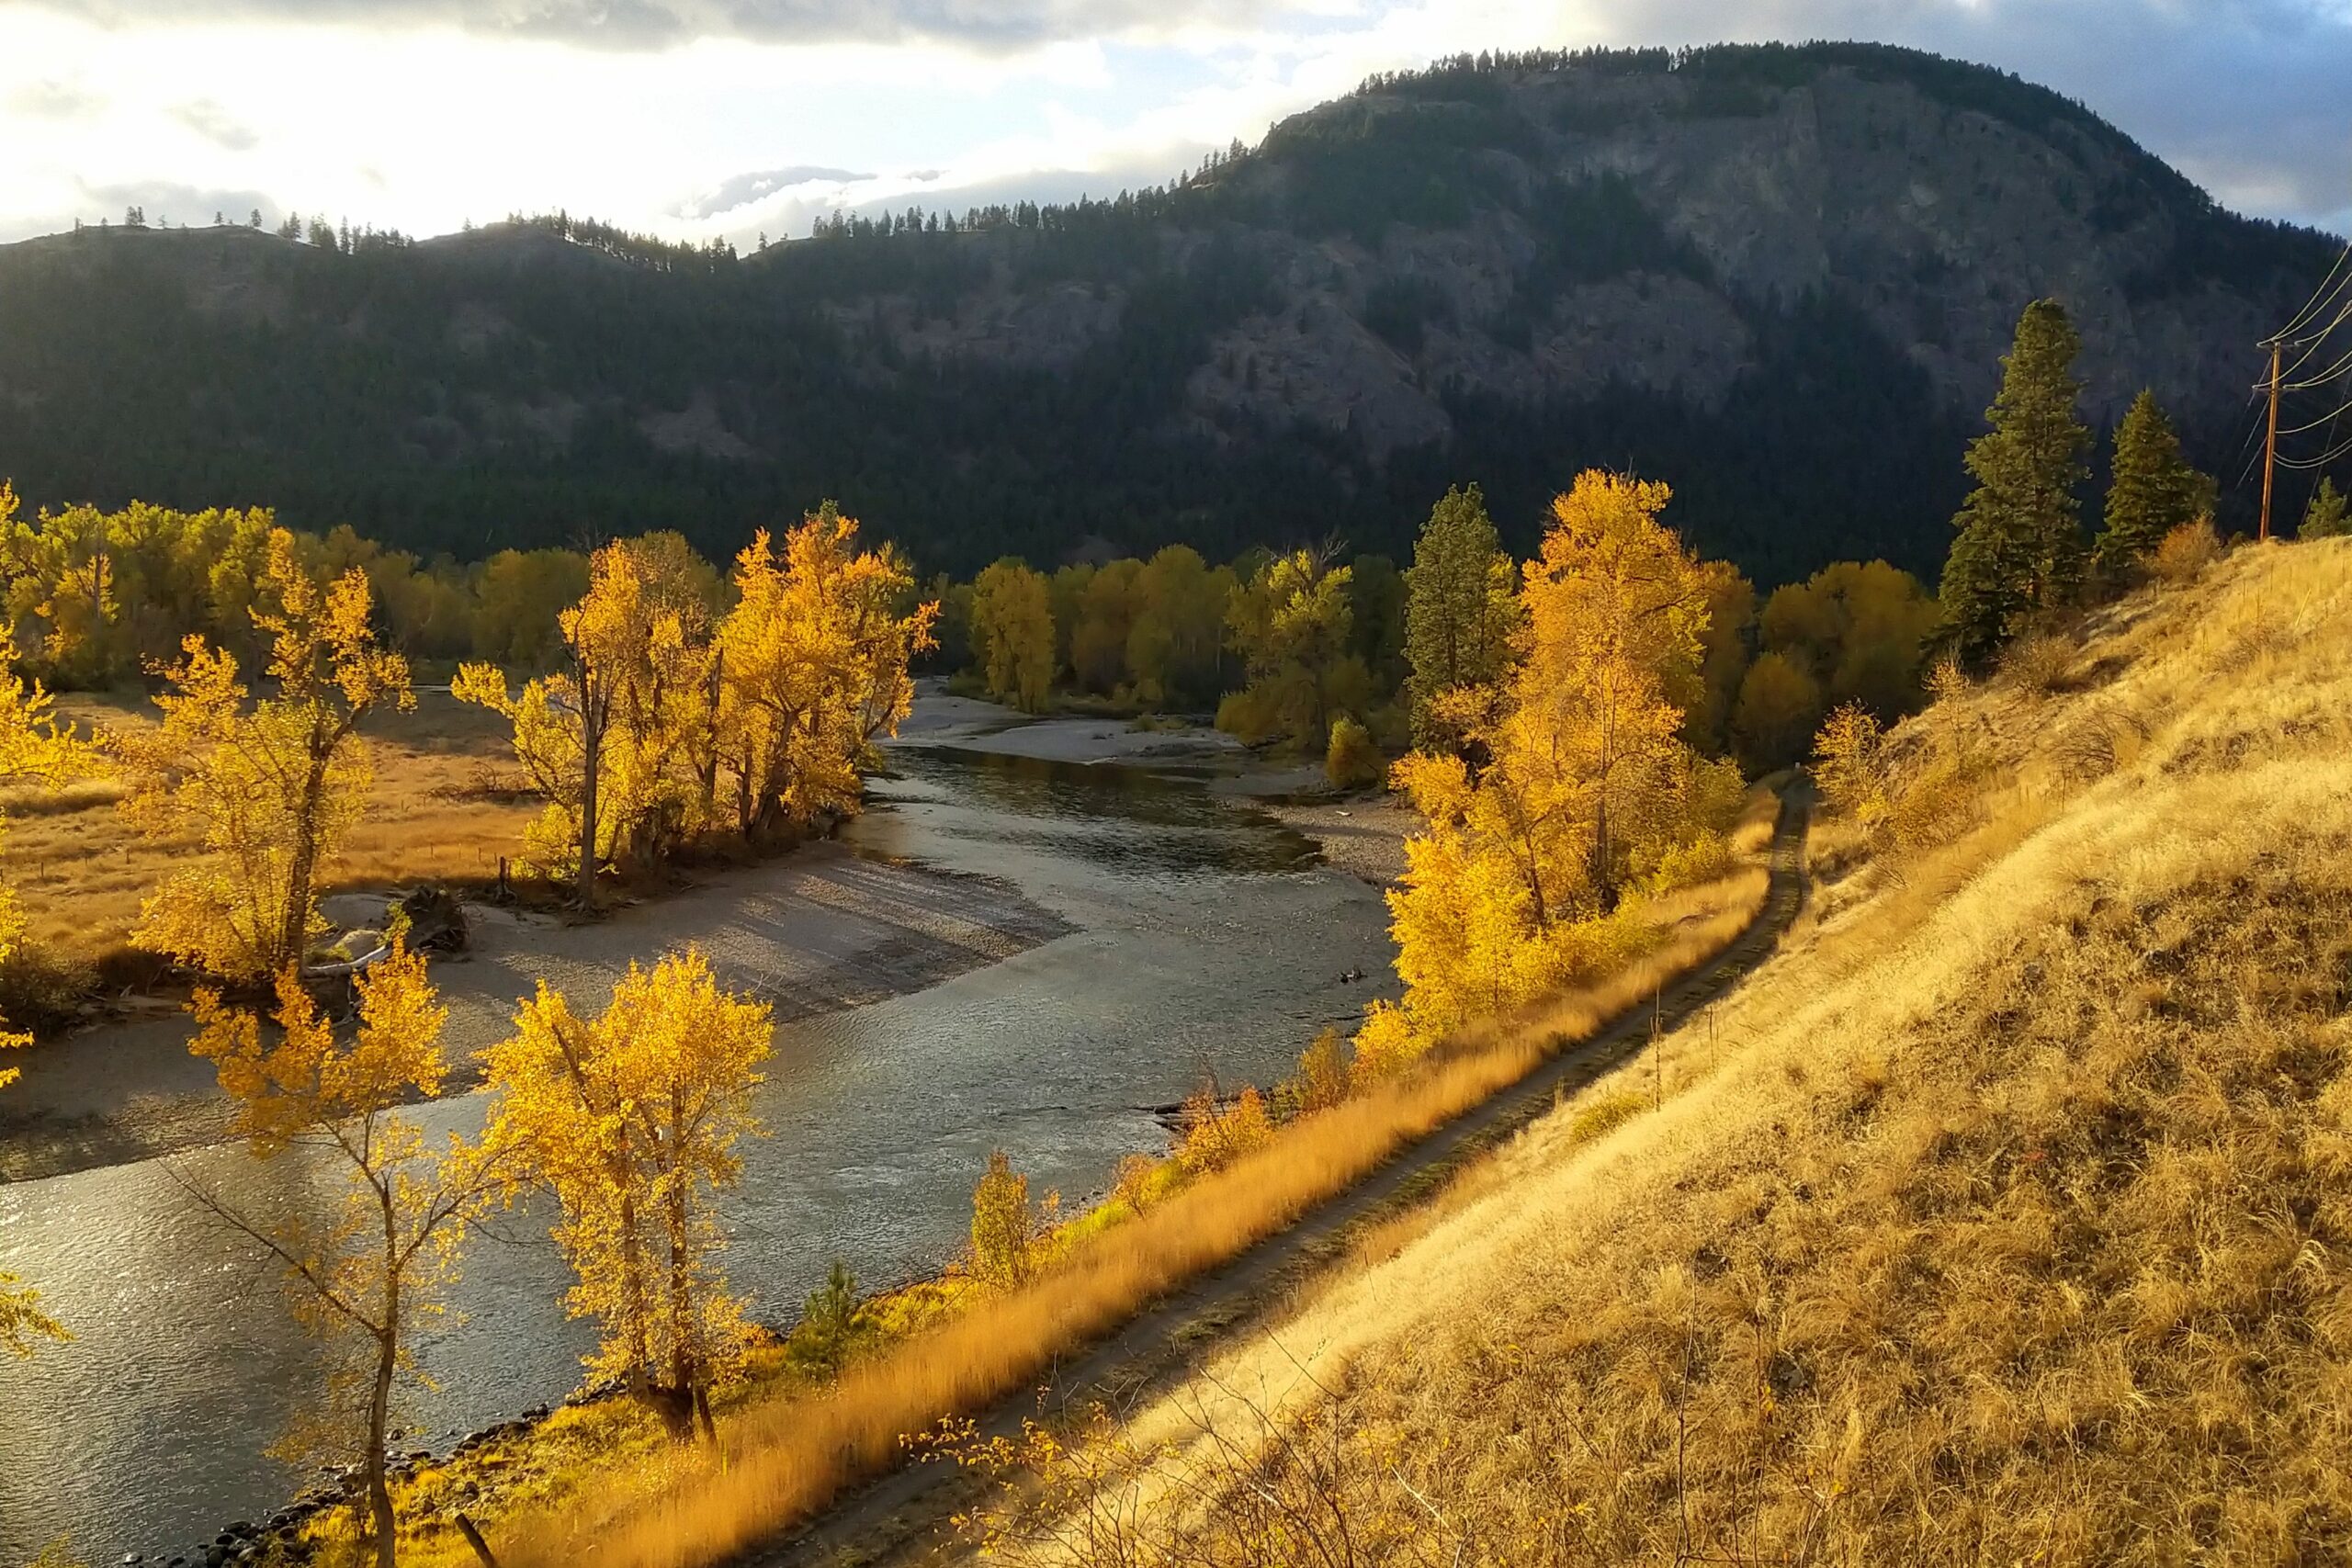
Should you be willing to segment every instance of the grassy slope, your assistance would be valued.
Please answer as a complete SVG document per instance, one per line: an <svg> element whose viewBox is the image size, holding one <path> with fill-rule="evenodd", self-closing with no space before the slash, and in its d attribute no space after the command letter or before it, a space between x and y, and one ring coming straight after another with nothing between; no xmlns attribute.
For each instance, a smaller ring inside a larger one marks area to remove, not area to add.
<svg viewBox="0 0 2352 1568"><path fill-rule="evenodd" d="M1898 731L1913 777L1939 748L1965 747L1979 764L1939 846L1899 851L1831 826L1815 839L1824 890L1784 951L1709 1019L1666 1043L1663 1110L1634 1111L1624 1084L1598 1083L1483 1171L1422 1234L1386 1237L1386 1256L1125 1430L1120 1455L1156 1455L1136 1487L1166 1499L1171 1479L1221 1493L1214 1516L1175 1502L1154 1528L1208 1531L1192 1562L1240 1562L1276 1495L1325 1522L1344 1516L1366 1562L1718 1562L2131 1563L2341 1562L2352 1551L2352 541L2237 551L2192 585L2145 593L2101 615L2051 691L1996 681ZM1283 1434L1253 1492L1233 1489L1237 1452L1261 1453L1268 1432Z"/></svg>
<svg viewBox="0 0 2352 1568"><path fill-rule="evenodd" d="M566 1409L531 1433L504 1438L453 1462L427 1466L396 1488L404 1562L458 1565L473 1560L454 1529L455 1509L466 1508L510 1565L577 1562L590 1547L609 1568L678 1568L726 1560L822 1509L847 1487L902 1461L907 1440L951 1416L983 1412L1200 1271L1227 1260L1370 1173L1397 1150L1528 1074L1553 1051L1589 1034L1733 942L1764 903L1775 800L1759 792L1734 839L1738 867L1723 880L1667 896L1647 911L1660 928L1659 943L1620 971L1528 1010L1514 1026L1473 1028L1412 1069L1332 1109L1285 1125L1269 1145L1152 1203L1141 1216L1113 1201L1071 1223L1036 1280L1007 1294L972 1290L962 1274L876 1301L868 1310L869 1346L834 1383L808 1378L786 1353L763 1352L751 1385L729 1391L717 1410L725 1460L670 1448L648 1416L624 1400ZM349 1518L333 1510L310 1527L330 1553L349 1550Z"/></svg>

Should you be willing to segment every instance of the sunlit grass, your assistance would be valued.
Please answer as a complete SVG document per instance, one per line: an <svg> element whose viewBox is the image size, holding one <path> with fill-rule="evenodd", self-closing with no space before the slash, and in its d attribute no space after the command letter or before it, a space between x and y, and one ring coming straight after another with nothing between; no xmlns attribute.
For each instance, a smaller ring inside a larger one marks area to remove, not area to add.
<svg viewBox="0 0 2352 1568"><path fill-rule="evenodd" d="M2316 1562L2352 1557L2352 541L2235 551L2185 585L2159 587L2099 613L2079 635L1899 729L1898 783L1924 775L1942 747L1973 747L1972 782L1936 836L1913 846L1827 825L1815 848L1827 884L1781 953L1634 1072L1593 1083L1431 1206L1365 1239L1356 1269L1123 1428L1124 1451L1150 1457L1110 1483L1150 1517L1136 1560L1238 1563L1218 1536L1220 1489L1255 1484L1367 1534L1413 1527L1436 1562L2043 1563ZM1252 1470L1271 1436L1306 1419L1342 1438L1324 1472Z"/></svg>

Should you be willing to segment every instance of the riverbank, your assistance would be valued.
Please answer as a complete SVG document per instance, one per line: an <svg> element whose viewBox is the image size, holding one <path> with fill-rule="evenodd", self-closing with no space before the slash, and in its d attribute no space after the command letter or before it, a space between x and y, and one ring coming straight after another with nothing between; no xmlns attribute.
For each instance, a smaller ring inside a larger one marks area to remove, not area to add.
<svg viewBox="0 0 2352 1568"><path fill-rule="evenodd" d="M946 746L981 753L1083 765L1112 763L1177 770L1202 776L1214 793L1264 811L1317 843L1328 864L1383 888L1400 877L1405 868L1404 840L1419 828L1419 818L1405 802L1380 790L1343 793L1331 789L1318 759L1269 759L1212 727L1173 718L1137 720L1071 716L1032 717L994 703L949 694L937 681L922 682L917 708L894 745Z"/></svg>
<svg viewBox="0 0 2352 1568"><path fill-rule="evenodd" d="M415 1467L402 1484L403 1555L411 1563L459 1565L470 1560L455 1527L462 1506L505 1558L550 1562L575 1557L593 1540L605 1562L695 1563L727 1558L821 1509L845 1487L901 1463L913 1437L984 1411L1071 1354L1103 1340L1135 1353L1128 1319L1195 1277L1247 1251L1250 1271L1275 1266L1250 1249L1445 1125L1754 932L1770 887L1786 886L1764 872L1769 815L1750 823L1742 869L1722 882L1676 895L1659 906L1657 944L1590 989L1555 997L1521 1017L1476 1027L1397 1077L1363 1085L1340 1104L1294 1116L1262 1146L1204 1171L1184 1171L1170 1160L1132 1188L1152 1195L1139 1201L1114 1195L1058 1234L1028 1285L1008 1293L981 1288L959 1270L869 1304L870 1345L835 1381L810 1375L787 1346L763 1352L751 1384L720 1410L721 1461L676 1451L645 1414L614 1401L559 1413L532 1432L499 1435L485 1463L469 1453ZM301 1532L305 1542L334 1541L340 1532L322 1516ZM1786 832L1772 841L1776 863L1796 864Z"/></svg>
<svg viewBox="0 0 2352 1568"><path fill-rule="evenodd" d="M473 934L467 952L434 962L431 974L451 1015L444 1039L452 1061L463 1062L508 1033L514 1006L543 977L583 1010L600 1010L628 966L692 942L708 953L723 986L761 997L783 1023L912 993L1071 932L1070 923L1000 880L862 856L837 843L812 843L783 862L721 872L676 893L623 907L593 924L486 905L467 906ZM234 1108L219 1091L209 1065L189 1055L190 1024L176 1001L160 1001L141 1015L91 1027L22 1053L23 1077L0 1100L0 1181L23 1181L183 1151L228 1137ZM475 1082L461 1072L450 1091L462 1092Z"/></svg>

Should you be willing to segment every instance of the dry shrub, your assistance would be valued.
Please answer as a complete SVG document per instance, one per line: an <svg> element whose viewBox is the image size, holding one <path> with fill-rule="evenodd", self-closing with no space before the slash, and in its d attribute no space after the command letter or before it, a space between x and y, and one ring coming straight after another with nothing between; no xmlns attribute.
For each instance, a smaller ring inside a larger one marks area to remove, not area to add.
<svg viewBox="0 0 2352 1568"><path fill-rule="evenodd" d="M2222 553L2222 545L2211 519L2199 519L2176 526L2165 535L2150 558L2150 566L2156 577L2168 583L2182 584L2198 578Z"/></svg>
<svg viewBox="0 0 2352 1568"><path fill-rule="evenodd" d="M2048 631L2030 631L2017 637L2002 654L2000 673L2014 690L2034 695L2045 695L2059 688L2075 663L2077 652L2075 643L2059 634Z"/></svg>

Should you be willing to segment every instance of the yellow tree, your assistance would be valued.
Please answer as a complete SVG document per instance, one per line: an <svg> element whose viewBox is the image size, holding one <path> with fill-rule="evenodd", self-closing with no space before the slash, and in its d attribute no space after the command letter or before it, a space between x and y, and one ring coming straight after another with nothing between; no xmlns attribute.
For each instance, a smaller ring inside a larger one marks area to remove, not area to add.
<svg viewBox="0 0 2352 1568"><path fill-rule="evenodd" d="M894 551L856 551L857 524L828 504L786 535L780 560L765 530L739 557L733 580L738 600L718 632L718 750L735 776L737 829L749 837L784 819L804 827L824 814L855 811L873 740L894 730L910 709L914 689L906 671L913 654L932 647L935 602L900 612L912 575Z"/></svg>
<svg viewBox="0 0 2352 1568"><path fill-rule="evenodd" d="M371 592L366 573L356 569L324 583L301 566L293 536L281 529L271 535L265 602L251 616L272 644L267 670L275 694L250 701L233 656L191 633L179 662L161 671L169 688L155 699L164 721L152 732L119 735L116 746L145 776L124 807L158 837L197 831L207 852L146 899L133 939L138 944L226 978L260 980L300 961L318 919L313 885L362 807L373 770L357 726L368 714L387 704L407 711L414 703L406 660L380 646L371 625Z"/></svg>
<svg viewBox="0 0 2352 1568"><path fill-rule="evenodd" d="M55 720L50 696L37 682L28 684L17 671L17 653L12 637L0 626L0 781L10 784L57 784L92 771L97 761L90 745ZM0 1348L19 1356L30 1355L34 1338L65 1339L66 1330L38 1309L38 1294L11 1274L0 1271ZM0 964L10 959L22 941L26 921L12 887L0 884ZM0 1027L0 1052L30 1044L29 1034ZM0 1089L15 1082L21 1074L16 1068L0 1066ZM12 500L0 485L0 506Z"/></svg>
<svg viewBox="0 0 2352 1568"><path fill-rule="evenodd" d="M1035 714L1045 707L1056 663L1055 634L1047 580L1021 561L1008 558L987 567L974 581L970 638L991 695Z"/></svg>
<svg viewBox="0 0 2352 1568"><path fill-rule="evenodd" d="M740 1178L739 1140L760 1130L749 1108L774 1036L769 1007L722 992L699 951L666 956L649 972L632 965L600 1018L583 1021L546 985L517 1011L515 1034L490 1052L492 1083L504 1094L492 1143L527 1151L527 1178L552 1190L562 1209L554 1235L577 1276L567 1303L571 1314L598 1319L604 1337L587 1364L593 1374L618 1378L684 1441L697 1420L712 1438L707 1391L739 1368L750 1329L716 1262L724 1243L714 1199Z"/></svg>
<svg viewBox="0 0 2352 1568"><path fill-rule="evenodd" d="M588 592L558 619L566 671L527 682L519 694L510 694L503 672L486 662L463 665L452 685L454 696L497 711L513 724L515 752L549 807L526 833L526 856L532 864L555 874L571 874L582 906L594 908L597 875L607 863L652 861L695 827L709 790L695 763L710 747L712 651L707 609L663 575L671 552L645 548L641 541L606 545L591 558Z"/></svg>
<svg viewBox="0 0 2352 1568"><path fill-rule="evenodd" d="M1505 742L1515 770L1569 790L1566 806L1580 820L1589 845L1590 885L1603 911L1613 907L1631 847L1645 831L1669 824L1685 794L1691 757L1679 736L1682 715L1668 694L1692 686L1708 614L1707 579L1693 554L1657 519L1672 492L1662 483L1587 470L1553 506L1553 523L1525 576L1526 657L1511 682Z"/></svg>
<svg viewBox="0 0 2352 1568"><path fill-rule="evenodd" d="M276 1160L294 1152L311 1168L341 1171L347 1182L343 1201L321 1217L300 1203L247 1210L233 1197L173 1167L167 1167L199 1203L282 1264L296 1315L331 1348L326 1430L340 1447L356 1449L364 1479L376 1561L383 1568L395 1562L396 1528L387 1478L387 1447L401 1387L413 1372L410 1348L414 1328L439 1313L465 1226L493 1202L526 1150L520 1144L472 1145L453 1135L437 1152L396 1107L441 1093L449 1069L439 1042L447 1013L426 978L424 961L396 938L390 953L358 978L358 1027L343 1040L289 970L277 978L277 1029L266 1031L255 1012L224 1005L216 992L200 990L191 1007L200 1028L191 1050L210 1060L238 1111L238 1133L256 1159Z"/></svg>
<svg viewBox="0 0 2352 1568"><path fill-rule="evenodd" d="M1227 619L1231 647L1243 658L1248 685L1219 706L1218 724L1250 744L1270 738L1323 740L1334 714L1367 706L1372 683L1362 660L1348 651L1352 615L1349 595L1352 569L1329 563L1337 546L1279 556L1229 597Z"/></svg>
<svg viewBox="0 0 2352 1568"><path fill-rule="evenodd" d="M1708 574L1657 518L1668 496L1666 486L1589 472L1556 502L1541 556L1523 571L1519 660L1498 688L1453 687L1432 705L1431 731L1467 736L1487 761L1476 774L1459 754L1416 752L1391 774L1425 819L1424 830L1408 842L1408 873L1389 896L1404 1004L1374 1009L1358 1040L1359 1063L1376 1072L1461 1023L1617 962L1639 934L1629 922L1609 920L1625 884L1666 851L1718 828L1737 799L1736 769L1701 761L1685 743L1676 694L1696 692L1709 597Z"/></svg>

